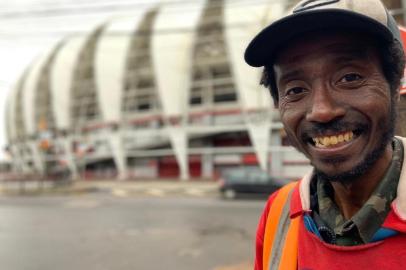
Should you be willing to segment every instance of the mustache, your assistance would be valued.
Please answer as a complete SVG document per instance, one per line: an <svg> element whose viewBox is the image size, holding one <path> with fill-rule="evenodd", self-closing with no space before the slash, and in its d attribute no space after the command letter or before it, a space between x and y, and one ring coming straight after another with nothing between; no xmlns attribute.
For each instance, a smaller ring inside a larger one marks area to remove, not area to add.
<svg viewBox="0 0 406 270"><path fill-rule="evenodd" d="M364 123L358 122L352 122L340 119L336 119L329 122L323 123L307 123L305 127L302 129L303 139L307 139L311 137L323 135L327 135L329 133L340 133L348 131L352 131L361 132L367 129L368 125Z"/></svg>

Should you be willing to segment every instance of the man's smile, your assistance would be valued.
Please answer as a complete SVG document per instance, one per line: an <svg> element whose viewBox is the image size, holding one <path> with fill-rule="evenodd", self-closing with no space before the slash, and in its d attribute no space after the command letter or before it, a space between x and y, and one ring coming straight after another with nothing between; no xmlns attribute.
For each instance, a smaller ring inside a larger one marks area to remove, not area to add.
<svg viewBox="0 0 406 270"><path fill-rule="evenodd" d="M334 147L339 146L347 142L348 142L352 141L354 137L354 133L352 131L348 131L346 132L329 136L320 136L314 137L312 138L313 144L316 148L323 148Z"/></svg>
<svg viewBox="0 0 406 270"><path fill-rule="evenodd" d="M313 123L311 124L307 123L305 128L301 131L302 135L302 142L310 148L309 151L315 154L327 153L331 154L344 154L339 152L341 152L350 145L353 145L362 134L369 133L369 126L360 119L357 121L339 120L328 123L318 124ZM363 150L361 146L358 150L359 151Z"/></svg>
<svg viewBox="0 0 406 270"><path fill-rule="evenodd" d="M337 131L333 132L331 131L323 133L323 135L314 135L306 140L307 150L306 150L311 160L317 163L317 161L324 163L326 165L332 161L341 160L341 161L353 159L366 147L367 139L361 135L365 132L358 132L354 130L349 129L346 131Z"/></svg>

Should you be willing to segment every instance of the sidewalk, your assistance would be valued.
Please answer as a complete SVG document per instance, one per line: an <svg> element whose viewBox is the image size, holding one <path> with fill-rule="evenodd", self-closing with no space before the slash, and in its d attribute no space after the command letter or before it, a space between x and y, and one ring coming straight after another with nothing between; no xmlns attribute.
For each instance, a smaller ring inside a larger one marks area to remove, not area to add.
<svg viewBox="0 0 406 270"><path fill-rule="evenodd" d="M218 183L214 181L200 181L195 180L191 181L167 180L128 180L124 181L116 180L77 180L69 183L44 181L44 182L37 181L15 182L0 182L0 194L9 195L30 195L53 194L67 194L71 195L95 192L111 193L112 195L120 197L135 196L153 196L157 197L170 196L193 196L197 197L218 196Z"/></svg>

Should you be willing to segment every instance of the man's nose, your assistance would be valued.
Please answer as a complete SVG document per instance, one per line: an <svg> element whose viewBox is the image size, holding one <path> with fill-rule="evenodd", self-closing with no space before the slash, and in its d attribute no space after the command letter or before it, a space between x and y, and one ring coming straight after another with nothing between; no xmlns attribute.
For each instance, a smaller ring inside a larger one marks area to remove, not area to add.
<svg viewBox="0 0 406 270"><path fill-rule="evenodd" d="M334 98L329 91L330 90L323 88L325 89L318 89L313 91L313 97L309 105L309 109L306 115L306 120L313 122L327 123L337 118L342 117L345 113L345 109L341 106L339 104Z"/></svg>

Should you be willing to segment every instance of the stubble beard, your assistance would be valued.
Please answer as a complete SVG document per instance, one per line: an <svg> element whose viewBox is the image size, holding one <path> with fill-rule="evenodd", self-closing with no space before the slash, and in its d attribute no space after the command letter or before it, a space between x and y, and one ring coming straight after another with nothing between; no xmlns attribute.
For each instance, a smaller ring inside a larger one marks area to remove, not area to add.
<svg viewBox="0 0 406 270"><path fill-rule="evenodd" d="M325 173L315 167L315 173L318 179L322 180L326 180L332 182L340 182L344 184L353 182L361 176L365 174L382 156L385 150L388 145L393 139L395 130L396 112L395 98L393 96L391 99L391 105L389 113L389 117L388 121L380 121L379 124L378 130L387 131L382 133L380 140L380 142L373 151L370 152L363 161L358 164L348 171L342 173L331 175Z"/></svg>

